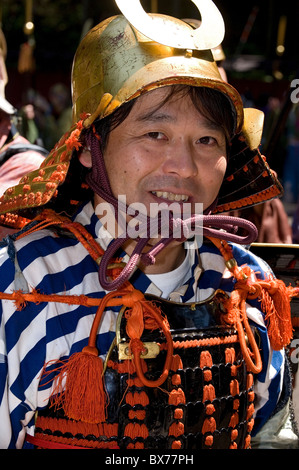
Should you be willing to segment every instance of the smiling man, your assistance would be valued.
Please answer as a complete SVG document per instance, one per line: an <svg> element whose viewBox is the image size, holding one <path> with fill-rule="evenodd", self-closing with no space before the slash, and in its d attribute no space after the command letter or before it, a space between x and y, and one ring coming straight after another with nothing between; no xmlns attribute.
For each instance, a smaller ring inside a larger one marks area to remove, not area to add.
<svg viewBox="0 0 299 470"><path fill-rule="evenodd" d="M103 157L111 192L114 197L125 196L127 205L132 205L141 202L145 214L153 215L153 208L169 207L182 217L184 205L188 207L189 214L196 213L195 207L200 203L203 211L208 209L216 199L226 171L227 163L227 150L233 130L233 121L230 104L226 97L217 91L208 89L176 85L171 87L164 87L151 91L125 106L119 110L120 116L130 108L128 116L110 132L104 147ZM160 259L165 273L180 265L185 256L184 244L172 243L169 247L164 249L163 256L158 257L155 264L145 268L146 272L159 272L161 268ZM221 110L217 117L219 122L215 122L211 114L216 102ZM92 167L92 155L87 156L85 151L82 161L85 166ZM104 202L104 198L95 193L94 203L96 207ZM135 239L126 244L126 251L131 254L135 245ZM101 136L101 120L95 126Z"/></svg>
<svg viewBox="0 0 299 470"><path fill-rule="evenodd" d="M252 435L254 444L263 448L298 445L290 418L290 377L285 350L292 336L289 298L295 294L274 278L268 266L245 247L256 238L256 229L249 221L220 215L228 210L269 200L281 194L281 186L258 151L262 129L262 113L244 109L238 92L221 78L209 50L222 42L223 22L220 14L211 1L201 2L202 25L196 31L185 22L161 15L147 15L138 10L140 3L117 0L123 14L108 19L91 30L79 45L74 61L72 78L74 126L57 144L40 168L24 177L17 186L8 189L0 200L1 223L21 228L20 232L5 240L1 252L1 372L0 443L2 448L197 449L221 449L250 448ZM242 238L234 233L239 225L247 232Z"/></svg>

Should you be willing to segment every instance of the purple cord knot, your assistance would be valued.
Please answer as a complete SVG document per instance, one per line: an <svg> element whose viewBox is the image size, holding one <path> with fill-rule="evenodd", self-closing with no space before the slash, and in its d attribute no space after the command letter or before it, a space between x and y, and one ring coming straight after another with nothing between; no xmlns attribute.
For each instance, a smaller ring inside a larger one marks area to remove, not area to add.
<svg viewBox="0 0 299 470"><path fill-rule="evenodd" d="M141 259L143 264L147 266L152 265L154 265L156 260L152 253L145 253L141 255Z"/></svg>
<svg viewBox="0 0 299 470"><path fill-rule="evenodd" d="M123 283L128 280L134 271L139 261L146 265L153 265L158 254L168 245L175 240L182 241L174 236L172 231L171 235L167 238L158 239L157 243L146 253L141 252L148 243L150 239L149 235L144 238L137 239L135 248L128 263L116 279L111 281L107 281L107 270L109 262L116 252L124 242L124 238L116 238L110 245L103 256L99 268L99 279L100 283L104 289L109 291L120 288ZM244 219L235 217L216 215L195 215L186 221L181 221L181 226L188 229L188 233L190 233L190 227L194 225L198 224L202 230L204 236L211 237L246 245L252 243L257 237L257 229L254 224ZM223 231L223 229L236 231L239 226L247 230L248 234L243 237L227 231ZM175 224L171 226L175 229ZM128 236L125 240L129 240ZM175 223L178 223L178 218Z"/></svg>

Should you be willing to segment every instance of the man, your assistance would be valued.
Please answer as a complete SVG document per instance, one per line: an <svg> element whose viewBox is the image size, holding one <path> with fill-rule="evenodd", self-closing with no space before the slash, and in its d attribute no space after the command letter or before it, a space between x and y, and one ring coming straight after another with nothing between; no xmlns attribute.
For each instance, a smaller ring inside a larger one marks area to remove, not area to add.
<svg viewBox="0 0 299 470"><path fill-rule="evenodd" d="M0 194L2 195L8 188L17 183L25 174L38 168L45 158L48 153L45 149L37 145L32 144L24 137L18 131L14 123L14 117L16 110L4 99L2 101L0 96ZM15 229L8 226L0 226L0 239L9 234L13 233Z"/></svg>
<svg viewBox="0 0 299 470"><path fill-rule="evenodd" d="M160 15L149 18L134 10L141 5L132 2L118 1L123 14L106 20L89 32L78 48L73 66L73 92L74 126L59 142L39 169L24 177L17 186L8 189L0 201L4 222L23 228L18 234L6 239L1 254L1 276L2 321L1 406L0 411L1 447L8 448L196 449L205 448L249 448L251 435L266 436L261 445L272 447L283 427L284 444L295 447L298 437L284 424L289 424L289 375L284 348L291 340L289 297L296 294L274 279L265 263L234 242L250 243L257 235L253 223L216 214L243 205L256 203L278 195L282 189L257 150L261 134L261 114L253 110L244 112L239 94L221 78L208 49L222 42L222 37L209 38L212 24L217 32L223 29L222 18L210 1L202 13L204 27L194 32L186 23ZM236 224L248 230L242 239L234 234Z"/></svg>

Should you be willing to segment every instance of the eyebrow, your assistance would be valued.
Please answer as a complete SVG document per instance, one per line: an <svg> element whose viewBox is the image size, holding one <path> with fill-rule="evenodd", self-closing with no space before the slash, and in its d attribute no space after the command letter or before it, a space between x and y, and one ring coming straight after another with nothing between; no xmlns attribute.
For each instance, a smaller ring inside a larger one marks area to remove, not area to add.
<svg viewBox="0 0 299 470"><path fill-rule="evenodd" d="M164 113L153 110L146 113L142 114L138 117L137 116L137 121L142 122L150 122L154 123L161 122L169 122L174 123L177 121L177 117ZM202 116L204 120L204 124L207 129L212 130L221 131L223 130L221 125L214 122L203 116Z"/></svg>
<svg viewBox="0 0 299 470"><path fill-rule="evenodd" d="M172 116L168 114L164 113L159 113L154 110L155 111L150 111L146 113L140 115L137 119L138 121L143 122L147 121L148 122L154 122L152 123L159 122L176 122L177 120L176 116Z"/></svg>

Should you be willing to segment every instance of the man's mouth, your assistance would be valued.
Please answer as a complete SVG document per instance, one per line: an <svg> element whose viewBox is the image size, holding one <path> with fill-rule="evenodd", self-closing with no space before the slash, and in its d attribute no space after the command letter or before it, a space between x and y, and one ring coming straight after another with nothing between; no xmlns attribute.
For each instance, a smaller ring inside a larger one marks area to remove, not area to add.
<svg viewBox="0 0 299 470"><path fill-rule="evenodd" d="M162 198L166 200L180 202L187 202L189 198L189 196L188 195L180 194L176 194L171 192L161 191L151 191L152 194L159 198Z"/></svg>

